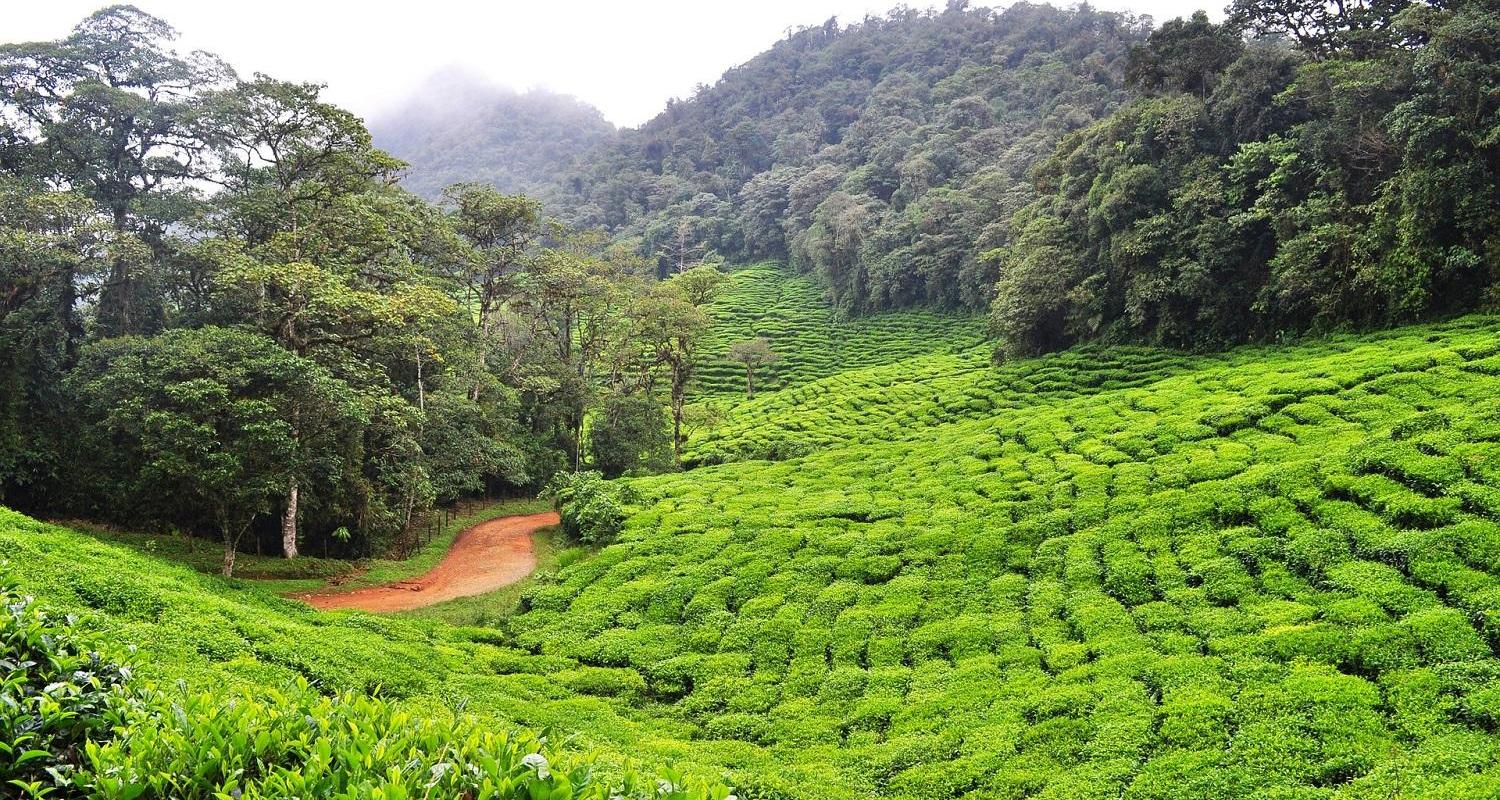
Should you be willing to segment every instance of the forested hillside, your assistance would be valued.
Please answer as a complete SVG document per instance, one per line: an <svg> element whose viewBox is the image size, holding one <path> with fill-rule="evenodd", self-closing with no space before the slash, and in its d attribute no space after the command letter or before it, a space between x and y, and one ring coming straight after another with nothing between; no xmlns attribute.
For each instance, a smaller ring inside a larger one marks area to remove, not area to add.
<svg viewBox="0 0 1500 800"><path fill-rule="evenodd" d="M1004 223L1032 194L1029 173L1063 135L1103 117L1125 100L1124 66L1130 47L1144 38L1148 28L1128 17L1091 10L1067 11L1022 2L1000 13L959 3L940 13L904 9L842 27L837 22L798 31L687 100L671 103L661 115L589 158L566 177L556 202L576 224L605 227L659 258L662 270L710 250L732 260L788 257L797 268L814 271L842 313L916 305L984 309L997 273L980 255L1004 242Z"/></svg>
<svg viewBox="0 0 1500 800"><path fill-rule="evenodd" d="M841 314L899 307L990 309L1005 352L1024 355L1097 339L1211 348L1311 329L1384 325L1492 305L1500 266L1500 57L1500 18L1491 2L1278 3L1238 0L1222 24L1200 15L1152 28L1129 16L1019 4L1000 12L952 3L940 13L902 9L883 17L801 30L580 163L553 200L578 224L604 226L670 271L708 251L735 261L777 256L817 278Z"/></svg>
<svg viewBox="0 0 1500 800"><path fill-rule="evenodd" d="M509 194L539 195L547 191L581 154L615 138L615 129L596 108L574 98L539 90L522 93L490 85L474 75L451 68L430 76L412 95L369 121L374 143L407 163L402 175L403 188L429 200L437 200L443 189L455 183L481 182Z"/></svg>

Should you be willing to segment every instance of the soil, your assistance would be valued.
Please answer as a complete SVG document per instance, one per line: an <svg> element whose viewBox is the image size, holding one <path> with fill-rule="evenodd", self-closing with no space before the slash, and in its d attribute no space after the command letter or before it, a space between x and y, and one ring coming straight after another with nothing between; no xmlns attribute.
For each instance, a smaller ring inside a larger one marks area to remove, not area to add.
<svg viewBox="0 0 1500 800"><path fill-rule="evenodd" d="M424 575L387 585L342 592L316 592L292 596L321 610L350 609L385 613L411 610L454 599L486 593L516 583L528 576L538 565L531 538L538 529L558 524L559 519L555 511L538 514L497 518L463 530L438 565Z"/></svg>

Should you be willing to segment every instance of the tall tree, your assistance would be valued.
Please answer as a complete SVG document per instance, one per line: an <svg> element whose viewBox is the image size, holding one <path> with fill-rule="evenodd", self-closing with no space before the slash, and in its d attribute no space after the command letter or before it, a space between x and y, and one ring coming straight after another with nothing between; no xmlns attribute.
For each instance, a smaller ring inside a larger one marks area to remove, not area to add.
<svg viewBox="0 0 1500 800"><path fill-rule="evenodd" d="M755 374L759 368L776 362L781 357L771 349L769 341L762 336L753 339L735 343L730 346L728 353L729 359L745 365L747 398L753 399L755 390Z"/></svg>
<svg viewBox="0 0 1500 800"><path fill-rule="evenodd" d="M298 444L294 433L298 415L313 407L328 408L327 422L355 420L347 390L316 364L294 355L257 333L209 327L195 330L178 330L145 339L130 336L91 347L71 381L82 408L120 448L121 461L139 466L127 480L152 489L151 494L167 494L173 501L154 506L163 520L185 526L209 523L218 533L224 546L223 575L232 576L238 543L258 517L270 511L289 477Z"/></svg>
<svg viewBox="0 0 1500 800"><path fill-rule="evenodd" d="M380 335L445 312L449 304L437 290L422 283L411 266L405 229L423 224L411 206L389 201L390 182L400 163L374 148L363 125L351 114L321 101L317 85L284 83L256 75L256 79L210 97L206 107L226 177L218 221L231 245L215 280L229 298L279 344L295 354L342 367L352 363L347 351ZM288 475L282 519L282 547L286 558L297 557L298 518L306 472L293 468ZM299 442L314 421L293 421L293 435Z"/></svg>
<svg viewBox="0 0 1500 800"><path fill-rule="evenodd" d="M680 462L687 389L693 374L694 357L698 345L709 324L707 318L701 310L675 292L663 287L641 297L632 308L636 334L651 355L653 364L666 368L669 382L670 411L673 423L673 455Z"/></svg>
<svg viewBox="0 0 1500 800"><path fill-rule="evenodd" d="M184 56L169 48L177 33L164 22L129 5L107 7L90 16L61 41L0 46L0 105L17 119L20 133L35 139L43 171L62 186L75 188L104 206L117 232L135 231L157 249L168 226L183 218L196 182L211 176L213 164L197 125L201 96L232 78L230 69L215 57L199 52ZM122 255L114 260L99 297L98 320L103 332L116 334L154 330L162 324L159 298L142 279L140 261Z"/></svg>

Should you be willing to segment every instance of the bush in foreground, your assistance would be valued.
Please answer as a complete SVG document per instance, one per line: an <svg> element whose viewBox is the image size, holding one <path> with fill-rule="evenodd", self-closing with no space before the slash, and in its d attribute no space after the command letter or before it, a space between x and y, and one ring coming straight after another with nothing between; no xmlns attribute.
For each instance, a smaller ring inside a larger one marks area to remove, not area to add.
<svg viewBox="0 0 1500 800"><path fill-rule="evenodd" d="M660 800L730 800L729 789L667 771L646 775L626 769L606 780L596 775L588 758L566 752L548 733L490 731L467 716L456 721L417 716L381 698L354 694L323 696L301 681L288 688L190 693L180 684L169 689L130 684L130 668L85 648L76 620L50 617L29 602L0 589L0 780L0 797L174 798L178 799L463 797L477 800L602 800L615 797Z"/></svg>

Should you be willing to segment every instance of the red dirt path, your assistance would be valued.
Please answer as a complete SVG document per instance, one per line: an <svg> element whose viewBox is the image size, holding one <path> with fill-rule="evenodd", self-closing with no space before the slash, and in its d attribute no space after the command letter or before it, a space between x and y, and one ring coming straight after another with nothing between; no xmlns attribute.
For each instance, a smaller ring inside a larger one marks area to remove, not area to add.
<svg viewBox="0 0 1500 800"><path fill-rule="evenodd" d="M373 612L394 612L415 609L454 599L485 593L516 583L530 574L537 564L531 537L537 529L559 524L559 516L554 512L497 518L463 530L438 566L422 576L387 585L342 592L316 592L293 596L321 610L355 609Z"/></svg>

